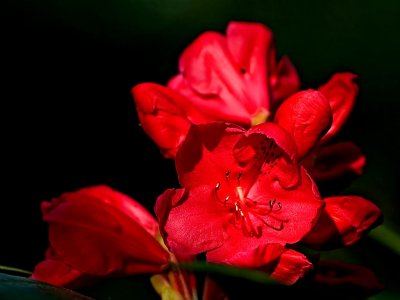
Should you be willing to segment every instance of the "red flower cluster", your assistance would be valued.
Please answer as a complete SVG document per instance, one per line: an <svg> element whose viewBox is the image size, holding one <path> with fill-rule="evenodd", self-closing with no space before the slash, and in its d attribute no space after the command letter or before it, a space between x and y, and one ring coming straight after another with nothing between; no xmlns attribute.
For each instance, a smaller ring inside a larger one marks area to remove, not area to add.
<svg viewBox="0 0 400 300"><path fill-rule="evenodd" d="M71 285L83 279L105 276L119 276L146 272L162 274L176 258L194 258L198 254L205 253L208 262L258 269L287 284L293 284L314 266L304 254L295 250L297 244L316 249L330 249L355 243L381 220L381 211L371 202L359 196L333 196L322 199L314 181L330 180L348 173L361 174L366 159L358 147L350 142L328 143L346 121L354 104L358 89L352 73L337 73L325 84L318 88L299 91L300 80L294 67L286 56L277 63L272 32L260 23L230 22L225 36L215 32L206 32L196 39L183 53L179 62L179 74L172 78L166 87L153 83L141 83L132 88L132 92L140 121L145 131L159 147L164 156L174 159L181 188L167 190L158 197L154 208L159 223L134 200L103 186L89 188L66 194L42 205L43 219L49 223L50 246L45 260L36 267L33 278L60 285ZM158 243L158 226L168 250Z"/></svg>

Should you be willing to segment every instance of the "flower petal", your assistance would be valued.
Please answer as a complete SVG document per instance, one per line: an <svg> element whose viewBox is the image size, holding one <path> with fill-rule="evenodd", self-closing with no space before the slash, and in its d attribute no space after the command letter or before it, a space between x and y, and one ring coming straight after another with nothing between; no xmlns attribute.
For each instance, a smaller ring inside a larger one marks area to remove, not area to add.
<svg viewBox="0 0 400 300"><path fill-rule="evenodd" d="M207 261L215 263L219 263L237 266L240 267L256 268L261 267L274 261L282 254L284 247L282 244L274 243L261 243L259 239L255 238L244 238L240 230L230 230L230 238L220 247L208 252L207 255Z"/></svg>
<svg viewBox="0 0 400 300"><path fill-rule="evenodd" d="M304 157L314 146L329 127L332 121L332 112L329 103L322 93L310 89L308 90L299 92L293 95L283 102L276 113L274 122L276 123L288 131L293 137L296 143L298 152L300 158Z"/></svg>
<svg viewBox="0 0 400 300"><path fill-rule="evenodd" d="M49 240L54 253L66 264L83 273L91 275L102 276L115 273L129 275L145 272L158 272L169 262L169 255L149 232L140 224L119 209L95 197L85 194L81 197L71 197L71 193L66 193L61 197L50 202L42 202L43 219L49 223Z"/></svg>
<svg viewBox="0 0 400 300"><path fill-rule="evenodd" d="M76 192L70 193L64 193L60 198L70 202L73 201L79 201L83 198L94 198L119 210L135 221L145 229L149 233L156 238L159 235L158 224L154 217L138 202L128 196L105 185L98 185L96 186L81 188L77 194Z"/></svg>
<svg viewBox="0 0 400 300"><path fill-rule="evenodd" d="M295 243L302 239L311 229L317 221L323 208L324 203L321 199L317 188L304 168L300 168L298 184L290 189L283 189L277 181L273 177L265 175L261 175L258 180L248 194L247 198L254 200L260 208L259 213L259 218L253 220L254 226L259 226L262 230L262 235L259 239L266 243L279 243L283 244L290 243Z"/></svg>
<svg viewBox="0 0 400 300"><path fill-rule="evenodd" d="M333 114L333 119L331 127L319 143L324 143L331 139L339 130L345 122L349 116L353 108L358 92L358 85L354 81L357 77L357 75L348 72L346 73L338 73L334 74L328 82L321 86L317 89L327 98L330 104Z"/></svg>
<svg viewBox="0 0 400 300"><path fill-rule="evenodd" d="M327 181L339 178L339 177L351 174L361 175L366 162L366 156L361 152L360 148L351 142L339 142L334 144L324 145L318 147L305 158L302 163L310 173L314 180L319 181Z"/></svg>
<svg viewBox="0 0 400 300"><path fill-rule="evenodd" d="M376 205L362 197L356 196L337 196L324 199L326 204L324 211L317 223L310 233L303 239L303 243L308 246L319 249L330 249L343 246L348 246L353 244L368 233L371 229L379 224L382 220L382 212Z"/></svg>
<svg viewBox="0 0 400 300"><path fill-rule="evenodd" d="M37 264L31 277L32 279L48 283L56 286L60 286L72 288L77 288L81 286L85 285L85 278L86 276L79 271L75 269L61 261L51 258L46 258L45 260Z"/></svg>
<svg viewBox="0 0 400 300"><path fill-rule="evenodd" d="M303 254L291 249L286 249L280 256L277 264L271 275L272 278L285 284L290 285L294 284L308 272L312 268L312 264L308 261L307 257Z"/></svg>
<svg viewBox="0 0 400 300"><path fill-rule="evenodd" d="M221 246L226 238L224 234L224 228L228 223L226 209L222 206L217 206L213 193L213 189L209 186L200 186L190 189L186 194L179 190L168 190L158 197L156 204L156 214L160 219L164 240L173 253L179 255L193 255L208 251L217 247Z"/></svg>
<svg viewBox="0 0 400 300"><path fill-rule="evenodd" d="M233 168L239 168L234 158L232 150L235 144L242 136L245 131L243 128L232 124L227 124L219 122L200 125L192 125L186 139L177 154L176 161L176 168L178 173L179 181L183 187L187 188L200 185L210 185L214 186L227 171Z"/></svg>
<svg viewBox="0 0 400 300"><path fill-rule="evenodd" d="M358 295L363 299L382 290L384 286L372 271L360 265L345 262L336 260L321 260L316 265L316 273L314 281L326 291L327 287L333 287L340 295L343 292Z"/></svg>
<svg viewBox="0 0 400 300"><path fill-rule="evenodd" d="M257 177L259 173L267 173L280 183L284 188L288 188L296 184L298 180L298 175L297 154L296 147L293 140L289 134L280 127L270 122L257 125L251 128L246 132L244 137L239 140L234 147L234 154L236 159L240 166L252 165Z"/></svg>
<svg viewBox="0 0 400 300"><path fill-rule="evenodd" d="M295 93L300 89L300 78L294 66L290 60L287 56L283 56L279 62L274 73L271 76L270 80L272 87L273 101L273 105L275 108L285 99Z"/></svg>
<svg viewBox="0 0 400 300"><path fill-rule="evenodd" d="M208 119L194 108L186 98L163 86L151 83L142 83L132 88L132 93L136 106L139 119L144 130L153 140L158 146L166 158L174 158L177 150L182 142L185 138L190 126L191 122L204 122Z"/></svg>
<svg viewBox="0 0 400 300"><path fill-rule="evenodd" d="M268 110L270 102L269 82L267 82L267 76L270 76L269 72L275 67L275 50L272 31L268 28L260 23L244 22L230 22L227 28L227 45L241 71L246 88L246 92L251 100L258 107L262 107Z"/></svg>
<svg viewBox="0 0 400 300"><path fill-rule="evenodd" d="M190 45L186 48L181 57L179 63L179 70L183 77L194 91L204 97L214 96L214 98L196 103L197 106L207 108L210 114L215 115L219 115L224 109L226 114L236 115L243 111L251 115L257 108L248 96L239 65L236 64L228 48L225 37L219 33L215 32L206 32L201 35ZM185 90L178 90L182 95L186 96Z"/></svg>
<svg viewBox="0 0 400 300"><path fill-rule="evenodd" d="M227 294L226 293L216 281L209 276L205 276L204 284L202 300L229 300L229 298Z"/></svg>

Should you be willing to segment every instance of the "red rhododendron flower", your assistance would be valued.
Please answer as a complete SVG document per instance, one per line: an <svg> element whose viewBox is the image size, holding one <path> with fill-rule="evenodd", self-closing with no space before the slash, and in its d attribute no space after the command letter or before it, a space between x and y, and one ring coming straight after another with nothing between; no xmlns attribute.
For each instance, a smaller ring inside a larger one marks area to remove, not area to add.
<svg viewBox="0 0 400 300"><path fill-rule="evenodd" d="M224 121L236 123L246 127L263 122L271 115L278 102L297 91L300 84L297 72L287 57L283 57L280 62L276 63L274 42L272 32L266 27L260 23L231 22L228 26L226 36L216 32L207 32L198 37L184 52L180 58L179 65L180 74L174 77L168 84L168 88L152 83L143 83L136 86L132 89L132 94L135 101L139 119L145 131L156 143L166 157L175 157L177 149L187 134L190 123L199 124L215 121Z"/></svg>
<svg viewBox="0 0 400 300"><path fill-rule="evenodd" d="M157 221L138 202L106 186L96 186L81 189L75 192L65 193L49 202L42 202L42 209L43 219L49 223L49 236L50 246L46 253L46 258L36 266L32 278L60 286L77 287L99 277L130 275L141 273L159 273L168 265L170 258L169 254L156 239L159 234Z"/></svg>
<svg viewBox="0 0 400 300"><path fill-rule="evenodd" d="M272 123L264 123L253 127L247 131L234 124L216 123L192 126L186 139L177 153L176 166L182 188L177 190L171 189L163 193L157 200L156 209L163 235L172 252L190 255L206 252L208 261L246 267L261 267L277 261L285 250L285 244L298 242L306 235L316 222L323 204L314 183L303 168L297 164L297 154L295 142L286 131Z"/></svg>
<svg viewBox="0 0 400 300"><path fill-rule="evenodd" d="M337 196L324 199L326 205L316 225L303 240L304 244L309 247L321 249L329 249L337 247L352 245L382 221L382 213L380 209L371 202L359 196Z"/></svg>

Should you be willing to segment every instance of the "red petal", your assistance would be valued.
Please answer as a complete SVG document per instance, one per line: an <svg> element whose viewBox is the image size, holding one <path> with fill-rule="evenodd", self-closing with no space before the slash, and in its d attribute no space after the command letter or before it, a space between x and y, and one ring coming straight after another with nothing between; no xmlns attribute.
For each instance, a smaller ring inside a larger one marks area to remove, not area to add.
<svg viewBox="0 0 400 300"><path fill-rule="evenodd" d="M182 190L168 190L157 199L156 208L156 212L162 221L162 231L167 244L173 253L180 255L193 255L208 251L222 245L224 241L227 237L224 234L224 228L228 222L228 215L225 208L217 203L214 197L213 188L209 186L200 186L191 190L185 195L182 194Z"/></svg>
<svg viewBox="0 0 400 300"><path fill-rule="evenodd" d="M335 73L328 82L323 85L319 87L319 91L325 95L329 102L333 113L333 120L332 125L329 130L320 142L323 143L331 139L338 131L342 126L349 116L353 108L358 92L358 85L354 81L357 77L357 75L350 73Z"/></svg>
<svg viewBox="0 0 400 300"><path fill-rule="evenodd" d="M281 244L273 243L262 243L256 238L245 238L240 230L230 230L231 235L229 240L226 241L223 246L220 247L207 253L207 261L215 263L219 263L237 266L240 267L255 268L263 266L272 262L278 258L282 253L285 247Z"/></svg>
<svg viewBox="0 0 400 300"><path fill-rule="evenodd" d="M272 201L271 213L265 213L263 219L265 223L260 223L263 231L262 236L258 239L265 243L279 243L283 244L290 243L295 243L302 239L311 229L317 221L324 205L324 203L321 199L317 188L303 167L301 168L300 177L297 185L290 189L284 189L270 176L265 175L260 176L259 180L248 193L247 197L257 202L259 206L263 206L268 208ZM252 220L256 225L258 220Z"/></svg>
<svg viewBox="0 0 400 300"><path fill-rule="evenodd" d="M303 164L309 171L315 181L327 181L335 179L348 174L354 174L361 175L366 162L366 158L359 148L351 142L340 142L333 144L325 145L318 147L304 159Z"/></svg>
<svg viewBox="0 0 400 300"><path fill-rule="evenodd" d="M325 199L326 206L324 212L313 229L302 241L310 247L317 248L329 249L337 247L352 245L367 233L381 221L382 213L380 209L370 201L358 196L338 196Z"/></svg>
<svg viewBox="0 0 400 300"><path fill-rule="evenodd" d="M271 274L271 277L278 281L288 285L291 285L295 283L301 278L312 268L312 264L310 263L305 255L296 251L290 249L286 249L279 258L277 265Z"/></svg>
<svg viewBox="0 0 400 300"><path fill-rule="evenodd" d="M255 167L256 177L260 173L267 173L280 183L283 187L287 188L296 184L298 180L298 171L296 147L293 140L289 134L280 127L272 123L268 122L253 127L246 132L244 137L237 142L234 148L234 155L239 164L243 167L251 162Z"/></svg>
<svg viewBox="0 0 400 300"><path fill-rule="evenodd" d="M316 271L315 282L325 287L333 287L337 289L344 288L347 293L353 290L357 291L357 295L360 295L360 292L366 292L369 294L378 292L382 290L384 286L373 272L363 266L334 260L321 260L316 265Z"/></svg>
<svg viewBox="0 0 400 300"><path fill-rule="evenodd" d="M176 167L181 185L186 188L201 185L209 185L214 186L227 171L238 167L233 154L233 148L236 143L242 136L245 130L239 126L217 122L213 123L200 125L193 125L190 130L185 141L177 154L176 161Z"/></svg>
<svg viewBox="0 0 400 300"><path fill-rule="evenodd" d="M61 196L61 199L65 199L65 201L79 201L83 198L90 197L95 197L97 200L109 205L119 210L135 221L140 225L148 232L155 237L159 235L158 224L154 217L138 202L126 195L110 188L105 185L99 185L97 186L87 187L79 190L79 193L66 193Z"/></svg>
<svg viewBox="0 0 400 300"><path fill-rule="evenodd" d="M272 87L273 98L275 107L283 100L290 96L299 90L300 86L300 79L298 74L294 66L287 56L283 56L278 64L275 72L271 76L270 80Z"/></svg>
<svg viewBox="0 0 400 300"><path fill-rule="evenodd" d="M299 157L303 157L308 153L329 127L332 121L332 112L329 103L323 95L322 93L311 89L309 90L299 92L293 95L281 104L275 116L275 123L276 123L288 131L294 138L297 146Z"/></svg>
<svg viewBox="0 0 400 300"><path fill-rule="evenodd" d="M85 275L79 271L66 264L61 261L54 259L46 259L35 266L34 272L31 277L32 279L48 283L57 286L62 286L72 288L76 288L84 285L85 280L84 279Z"/></svg>
<svg viewBox="0 0 400 300"><path fill-rule="evenodd" d="M231 122L236 124L240 124L244 126L250 126L252 115L247 112L242 106L233 101L226 101L222 99L219 94L215 94L203 95L194 90L191 86L189 81L180 74L171 79L168 83L168 87L180 93L190 100L203 115L208 117L209 120L216 121L222 120L227 122Z"/></svg>
<svg viewBox="0 0 400 300"><path fill-rule="evenodd" d="M71 197L71 193L66 193L61 198L42 203L43 219L49 223L49 237L50 243L56 254L64 263L83 273L100 276L114 273L130 275L135 273L160 271L162 267L168 263L169 255L156 240L153 236L146 231L143 226L120 210L97 198L84 194L80 197Z"/></svg>
<svg viewBox="0 0 400 300"><path fill-rule="evenodd" d="M273 39L273 35L270 29L259 23L236 22L232 22L228 24L227 33L227 45L241 71L244 75L243 78L246 88L246 92L257 107L262 107L268 110L270 103L269 95L270 91L266 90L269 86L267 79L268 74L275 65L275 49Z"/></svg>
<svg viewBox="0 0 400 300"><path fill-rule="evenodd" d="M202 300L229 300L228 296L227 295L217 283L217 282L208 276L206 276L205 279Z"/></svg>
<svg viewBox="0 0 400 300"><path fill-rule="evenodd" d="M205 120L191 105L188 100L169 89L160 85L149 83L145 83L135 86L132 90L132 94L135 101L139 119L144 130L154 141L160 148L165 157L174 158L176 153L177 149L185 138L190 126L189 114L194 121L201 121Z"/></svg>

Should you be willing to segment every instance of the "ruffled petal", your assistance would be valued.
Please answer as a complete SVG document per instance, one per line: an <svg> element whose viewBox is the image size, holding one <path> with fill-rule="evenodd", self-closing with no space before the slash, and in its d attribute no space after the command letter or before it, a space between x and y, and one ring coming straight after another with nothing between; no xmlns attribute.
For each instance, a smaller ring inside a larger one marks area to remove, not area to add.
<svg viewBox="0 0 400 300"><path fill-rule="evenodd" d="M332 124L330 128L323 138L321 139L320 143L324 143L331 139L339 130L345 122L349 116L353 108L358 92L358 85L354 81L357 77L357 75L348 72L346 73L338 73L334 74L328 82L321 86L317 89L327 98L330 104L333 114L333 119Z"/></svg>
<svg viewBox="0 0 400 300"><path fill-rule="evenodd" d="M289 132L293 137L296 143L298 152L300 158L304 157L314 146L324 134L331 124L332 120L332 112L329 103L322 93L310 89L308 90L299 92L293 95L281 104L275 116L274 122Z"/></svg>
<svg viewBox="0 0 400 300"><path fill-rule="evenodd" d="M156 205L156 214L161 219L162 232L167 245L174 254L181 255L193 255L208 251L222 245L227 237L224 233L225 228L228 224L228 215L225 207L216 205L218 201L215 199L213 187L208 186L201 186L190 189L185 194L180 190L168 190L158 197Z"/></svg>
<svg viewBox="0 0 400 300"><path fill-rule="evenodd" d="M318 147L305 158L302 163L310 173L314 180L319 181L327 181L336 179L342 176L354 174L357 175L361 175L366 162L366 156L362 153L360 148L351 142L338 142L338 143L320 146Z"/></svg>
<svg viewBox="0 0 400 300"><path fill-rule="evenodd" d="M272 278L287 285L291 285L297 282L300 278L304 277L307 272L310 271L313 265L307 258L305 255L294 250L287 249L279 256L279 260L275 268L271 274Z"/></svg>
<svg viewBox="0 0 400 300"><path fill-rule="evenodd" d="M339 247L352 245L365 235L382 221L382 212L376 205L366 199L359 196L337 196L324 199L326 204L324 211L314 228L311 231L302 241L307 246L318 249L330 249Z"/></svg>

